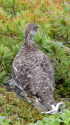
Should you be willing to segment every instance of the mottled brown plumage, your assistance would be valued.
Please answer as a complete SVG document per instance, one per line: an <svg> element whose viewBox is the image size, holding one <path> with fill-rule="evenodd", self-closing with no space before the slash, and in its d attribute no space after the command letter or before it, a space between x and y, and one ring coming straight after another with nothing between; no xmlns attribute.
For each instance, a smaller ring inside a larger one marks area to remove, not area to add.
<svg viewBox="0 0 70 125"><path fill-rule="evenodd" d="M48 57L41 51L37 48L34 42L33 36L34 36L38 29L38 25L37 25L33 23L29 24L26 28L25 32L25 36L24 43L22 47L16 56L13 62L12 71L13 72L12 75L14 80L18 86L19 87L22 89L19 89L26 93L26 96L31 98L38 99L38 103L39 102L46 107L46 109L50 110L52 109L52 105L55 105L55 100L53 96L54 90L54 71L52 67L51 63ZM42 108L41 110L43 110Z"/></svg>

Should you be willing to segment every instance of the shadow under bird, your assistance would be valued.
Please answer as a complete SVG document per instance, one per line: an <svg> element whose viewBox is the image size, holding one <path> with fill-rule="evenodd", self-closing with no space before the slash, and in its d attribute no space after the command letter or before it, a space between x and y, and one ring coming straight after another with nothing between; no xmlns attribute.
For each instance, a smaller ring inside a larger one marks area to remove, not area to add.
<svg viewBox="0 0 70 125"><path fill-rule="evenodd" d="M53 68L49 59L42 51L37 48L34 42L34 38L33 37L36 33L39 27L38 25L34 23L29 23L31 24L28 24L25 30L24 45L23 43L22 47L14 59L12 67L12 79L14 80L13 85L15 89L16 93L26 100L28 103L32 104L32 105L43 113L55 114L55 113L59 112L59 108L60 106L62 107L60 111L63 110L64 106L65 106L63 102L60 102L56 104L54 97L54 91L55 85L54 76L54 72ZM11 83L10 84L11 86Z"/></svg>

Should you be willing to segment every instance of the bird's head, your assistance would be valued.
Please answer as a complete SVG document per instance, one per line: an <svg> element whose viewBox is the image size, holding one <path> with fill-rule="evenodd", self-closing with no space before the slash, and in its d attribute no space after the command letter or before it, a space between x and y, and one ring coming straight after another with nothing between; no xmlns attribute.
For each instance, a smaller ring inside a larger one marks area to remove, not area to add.
<svg viewBox="0 0 70 125"><path fill-rule="evenodd" d="M38 25L34 23L29 23L31 24L28 24L25 30L25 42L29 43L27 44L29 45L34 44L33 36L35 35L39 27Z"/></svg>

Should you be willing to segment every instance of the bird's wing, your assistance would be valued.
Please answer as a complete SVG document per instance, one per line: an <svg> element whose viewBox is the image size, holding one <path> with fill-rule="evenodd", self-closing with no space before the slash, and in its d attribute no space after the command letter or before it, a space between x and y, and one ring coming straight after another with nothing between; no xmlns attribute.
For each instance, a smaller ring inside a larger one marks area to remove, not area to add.
<svg viewBox="0 0 70 125"><path fill-rule="evenodd" d="M43 72L45 73L45 77L47 78L48 76L49 80L49 84L53 84L55 86L54 74L54 70L52 66L52 64L49 59L45 54L43 54L43 58L40 64L42 71ZM46 80L47 80L48 79L46 79Z"/></svg>
<svg viewBox="0 0 70 125"><path fill-rule="evenodd" d="M54 79L54 70L53 69L50 61L46 55L40 52L41 53L38 53L36 57L38 61L35 60L36 62L34 66L36 67L34 67L32 72L33 76L31 79L31 83L30 86L31 84L31 89L33 93L35 93L39 98L40 96L40 98L44 104L44 105L50 109L53 107L50 105L54 105L55 104L54 93L54 82L55 84Z"/></svg>

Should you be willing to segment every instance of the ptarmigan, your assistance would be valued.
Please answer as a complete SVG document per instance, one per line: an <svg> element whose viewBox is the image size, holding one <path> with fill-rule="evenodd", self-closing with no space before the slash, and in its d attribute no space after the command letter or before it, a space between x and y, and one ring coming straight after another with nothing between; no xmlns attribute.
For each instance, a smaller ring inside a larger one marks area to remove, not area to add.
<svg viewBox="0 0 70 125"><path fill-rule="evenodd" d="M53 114L58 111L58 109L58 107L56 112L56 105L53 93L54 93L54 82L55 84L54 77L54 71L52 67L51 63L48 57L41 51L37 48L34 42L33 36L34 36L37 31L39 27L39 26L33 23L31 23L27 25L25 32L24 43L22 47L16 56L13 62L12 69L12 75L14 80L16 84L15 83L15 88L18 88L22 95L29 101L33 101L34 105L37 103L38 103L38 108L42 111L46 110L45 111L49 110L48 111L47 113L49 113ZM39 106L43 106L44 107L39 108L41 107Z"/></svg>

